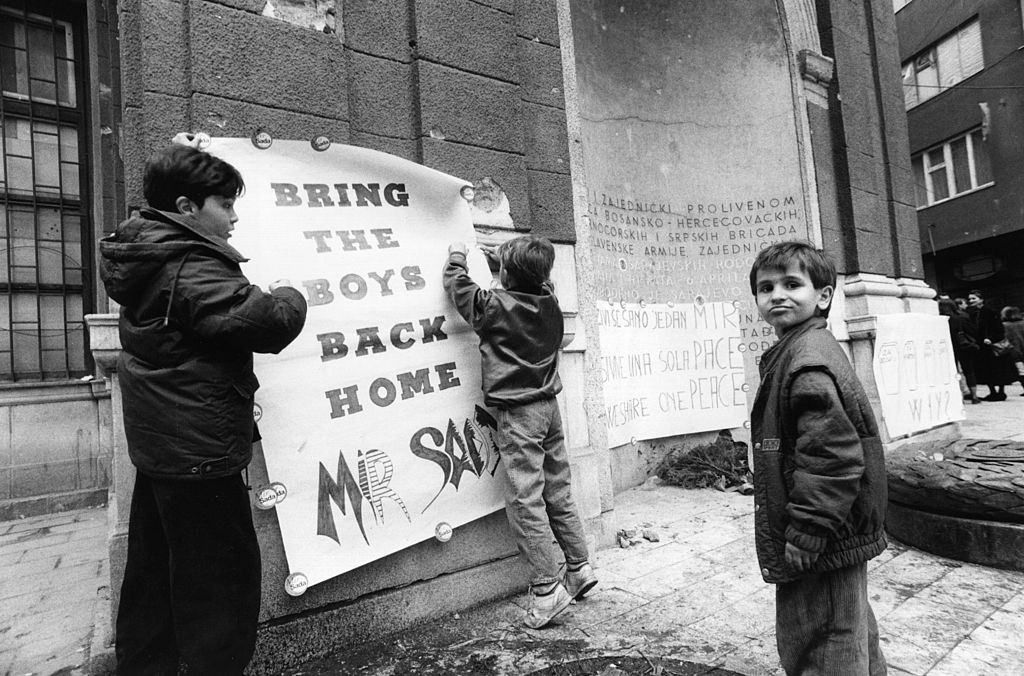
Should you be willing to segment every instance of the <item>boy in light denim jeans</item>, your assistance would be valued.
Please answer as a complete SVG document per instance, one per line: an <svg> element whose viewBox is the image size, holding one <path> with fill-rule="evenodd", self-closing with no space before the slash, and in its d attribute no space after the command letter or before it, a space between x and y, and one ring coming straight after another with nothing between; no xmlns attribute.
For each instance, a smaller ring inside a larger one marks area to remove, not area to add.
<svg viewBox="0 0 1024 676"><path fill-rule="evenodd" d="M497 410L496 442L509 480L506 489L506 514L520 550L532 571L532 603L523 622L531 628L541 628L596 585L597 579L588 561L588 547L571 491L570 469L565 448L562 423L555 397L562 387L557 370L558 353L563 337L563 317L549 277L554 261L554 247L546 238L521 236L484 251L492 268L498 268L502 289L481 289L468 275L466 246L461 241L450 244L443 285L461 315L480 337L482 384L486 404ZM565 558L565 577L560 576L561 565L552 545L552 533Z"/></svg>

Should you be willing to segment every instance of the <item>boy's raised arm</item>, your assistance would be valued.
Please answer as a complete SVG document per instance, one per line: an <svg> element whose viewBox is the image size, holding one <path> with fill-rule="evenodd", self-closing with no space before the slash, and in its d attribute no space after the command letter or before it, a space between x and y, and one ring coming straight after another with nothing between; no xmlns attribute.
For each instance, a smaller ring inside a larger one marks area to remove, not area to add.
<svg viewBox="0 0 1024 676"><path fill-rule="evenodd" d="M790 411L796 419L796 432L793 479L787 510L791 522L785 535L787 541L804 550L819 553L825 549L827 539L843 524L857 496L865 466L862 443L853 424L846 414L836 383L830 375L820 370L807 370L796 374L791 381L789 400Z"/></svg>
<svg viewBox="0 0 1024 676"><path fill-rule="evenodd" d="M468 274L467 251L465 245L460 242L454 242L449 248L449 256L443 272L443 285L460 315L476 330L482 325L486 303L490 292L479 287Z"/></svg>

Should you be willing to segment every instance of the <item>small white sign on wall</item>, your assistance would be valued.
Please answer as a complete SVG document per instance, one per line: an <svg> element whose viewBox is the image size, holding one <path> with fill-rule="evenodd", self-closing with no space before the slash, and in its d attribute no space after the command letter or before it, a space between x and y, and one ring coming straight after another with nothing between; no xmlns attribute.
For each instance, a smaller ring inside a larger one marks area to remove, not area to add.
<svg viewBox="0 0 1024 676"><path fill-rule="evenodd" d="M877 322L873 368L880 399L883 420L890 437L894 438L964 419L965 415L946 317L916 313L878 315Z"/></svg>

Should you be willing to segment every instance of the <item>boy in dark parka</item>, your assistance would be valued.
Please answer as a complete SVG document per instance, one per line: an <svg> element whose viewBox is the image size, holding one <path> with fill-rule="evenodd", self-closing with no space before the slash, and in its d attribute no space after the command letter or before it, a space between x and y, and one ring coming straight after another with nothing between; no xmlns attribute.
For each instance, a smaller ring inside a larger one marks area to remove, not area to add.
<svg viewBox="0 0 1024 676"><path fill-rule="evenodd" d="M846 356L825 325L836 282L835 268L822 252L803 242L785 242L768 247L757 255L750 274L751 287L761 317L774 328L779 339L761 358L761 381L751 414L755 489L755 543L764 581L776 584L776 635L781 662L787 674L873 675L886 674L886 663L879 647L877 623L867 597L866 562L885 550L884 521L887 496L884 457L875 419L863 389Z"/></svg>
<svg viewBox="0 0 1024 676"><path fill-rule="evenodd" d="M119 327L122 349L118 366L129 455L137 470L130 514L127 557L116 625L117 670L119 674L177 674L180 660L197 674L241 674L253 654L260 601L261 565L246 486L241 474L252 458L254 394L259 385L253 371L253 352L279 352L300 333L307 307L303 295L283 282L272 284L270 294L249 283L238 265L246 259L227 242L237 217L232 206L244 187L238 171L228 163L190 146L176 145L157 153L146 162L144 192L149 207L119 225L114 233L100 240L101 276L110 297L121 305Z"/></svg>

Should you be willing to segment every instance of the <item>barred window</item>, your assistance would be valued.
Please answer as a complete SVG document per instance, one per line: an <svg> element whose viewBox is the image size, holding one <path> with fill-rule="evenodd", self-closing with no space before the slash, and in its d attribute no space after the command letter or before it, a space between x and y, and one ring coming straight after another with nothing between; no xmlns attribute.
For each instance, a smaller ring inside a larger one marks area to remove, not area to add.
<svg viewBox="0 0 1024 676"><path fill-rule="evenodd" d="M33 381L76 377L90 372L85 343L84 314L90 310L89 271L88 213L84 191L84 107L82 94L81 21L67 9L68 4L36 0L0 1L0 118L2 153L0 168L0 381Z"/></svg>

